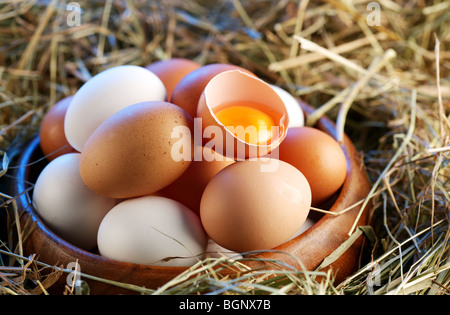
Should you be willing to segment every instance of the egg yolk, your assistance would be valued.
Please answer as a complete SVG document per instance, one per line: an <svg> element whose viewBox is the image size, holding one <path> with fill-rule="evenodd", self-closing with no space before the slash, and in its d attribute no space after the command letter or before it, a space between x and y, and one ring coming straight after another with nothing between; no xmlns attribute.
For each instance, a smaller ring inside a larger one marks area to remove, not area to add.
<svg viewBox="0 0 450 315"><path fill-rule="evenodd" d="M268 144L274 136L274 133L272 127L276 126L275 121L269 114L257 108L262 106L251 102L230 102L232 103L223 104L223 107L215 113L218 120L231 132L238 138L241 140L254 145Z"/></svg>

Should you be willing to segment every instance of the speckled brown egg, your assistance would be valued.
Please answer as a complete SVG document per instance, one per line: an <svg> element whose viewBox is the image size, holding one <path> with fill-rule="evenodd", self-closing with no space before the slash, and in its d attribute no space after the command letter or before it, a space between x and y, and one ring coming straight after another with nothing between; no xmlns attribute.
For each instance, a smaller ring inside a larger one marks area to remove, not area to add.
<svg viewBox="0 0 450 315"><path fill-rule="evenodd" d="M64 132L64 121L68 106L69 106L73 96L69 96L62 99L53 105L45 115L42 121L40 131L40 147L45 157L50 161L64 154L77 152L69 143Z"/></svg>
<svg viewBox="0 0 450 315"><path fill-rule="evenodd" d="M88 140L82 153L80 168L81 177L87 186L99 194L114 198L128 198L151 194L172 183L189 167L193 156L193 119L182 109L174 104L158 101L152 101L135 104L127 107L114 114L99 126Z"/></svg>
<svg viewBox="0 0 450 315"><path fill-rule="evenodd" d="M241 67L235 65L219 63L205 65L187 74L175 87L171 97L170 102L179 106L187 111L192 117L196 117L198 103L201 95L206 86L215 75L228 70L240 70L253 75L250 71Z"/></svg>

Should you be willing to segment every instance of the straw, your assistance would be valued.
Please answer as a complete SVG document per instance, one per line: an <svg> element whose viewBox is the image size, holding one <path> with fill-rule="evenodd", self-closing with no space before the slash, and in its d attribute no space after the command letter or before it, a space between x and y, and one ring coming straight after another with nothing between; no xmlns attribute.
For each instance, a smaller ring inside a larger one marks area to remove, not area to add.
<svg viewBox="0 0 450 315"><path fill-rule="evenodd" d="M10 295L49 294L55 281L73 271L39 262L39 256L23 257L23 245L36 227L31 221L20 227L15 197L8 192L8 182L15 180L11 172L19 167L15 161L30 138L36 135L44 114L60 99L76 92L81 85L93 75L105 69L122 64L146 65L154 61L174 57L184 57L203 64L221 62L236 64L247 68L268 82L284 88L314 108L305 124L312 126L324 115L337 123L337 141L342 141L345 132L360 153L371 183L371 189L367 197L333 214L326 209L312 208L317 212L339 216L360 205L360 214L371 205L370 227L358 227L356 221L348 232L349 239L321 264L325 266L339 258L357 236L363 236L369 245L362 252L358 269L341 284L333 284L334 270L298 271L278 261L267 261L269 268L262 270L248 270L243 261L224 258L202 260L155 291L82 273L82 278L93 279L143 294L235 294L426 295L448 295L450 291L449 167L450 157L450 14L448 1L334 1L221 0L217 1L75 1L81 8L80 25L70 25L70 12L65 1L2 1L0 12L0 153L2 160L0 174L0 211L2 239L0 243L0 293ZM78 287L67 287L62 294L90 294L87 282ZM221 277L219 270L233 269L232 276ZM374 15L378 14L379 24L369 23Z"/></svg>

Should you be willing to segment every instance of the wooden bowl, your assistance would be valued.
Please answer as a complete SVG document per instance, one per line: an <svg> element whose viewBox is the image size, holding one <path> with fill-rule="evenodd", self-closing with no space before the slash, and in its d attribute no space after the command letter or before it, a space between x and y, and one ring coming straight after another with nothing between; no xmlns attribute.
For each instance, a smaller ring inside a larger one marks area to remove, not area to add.
<svg viewBox="0 0 450 315"><path fill-rule="evenodd" d="M37 254L36 259L51 265L67 267L71 263L78 262L82 273L105 279L156 289L184 271L187 267L171 267L149 266L111 260L93 253L82 250L61 239L46 227L38 217L32 206L31 200L32 192L30 188L47 162L43 159L39 144L38 136L28 143L16 164L23 166L15 169L14 180L9 184L10 194L17 197L18 208L21 212L21 221L22 229L29 218L37 223L37 227L24 243L24 255ZM308 230L290 241L278 247L273 251L257 254L256 257L275 259L299 269L313 270L340 245L349 238L348 233L356 220L361 206L357 206L343 214L337 215L325 214ZM367 196L370 189L370 184L361 157L350 140L346 137L343 146L348 166L347 179L328 211L336 212L353 205ZM361 236L339 259L329 266L335 274L338 284L357 269L363 240ZM91 294L124 294L133 292L100 281L83 278L89 285ZM333 136L337 133L333 121L322 117L315 127ZM63 274L56 284L52 286L50 292L62 293L66 284L67 275ZM367 207L359 218L358 225L367 225L369 208ZM247 263L252 268L264 267L264 263L252 260ZM306 115L312 112L312 108L303 102L299 102ZM302 261L301 265L292 256Z"/></svg>

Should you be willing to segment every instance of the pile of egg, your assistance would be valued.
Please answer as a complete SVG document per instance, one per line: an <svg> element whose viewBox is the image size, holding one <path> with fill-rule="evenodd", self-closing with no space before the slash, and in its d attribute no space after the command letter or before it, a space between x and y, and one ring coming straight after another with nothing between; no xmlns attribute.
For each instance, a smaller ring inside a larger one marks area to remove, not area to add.
<svg viewBox="0 0 450 315"><path fill-rule="evenodd" d="M209 253L238 255L248 251L272 249L298 235L312 224L308 217L311 205L320 205L338 192L346 177L346 160L342 149L332 137L317 129L304 126L303 112L296 99L283 89L266 83L248 70L230 64L213 64L201 66L187 59L175 58L153 63L146 67L127 65L110 68L92 77L73 95L62 99L45 114L40 131L40 146L49 162L39 175L33 190L33 205L40 218L52 231L70 244L115 260L148 265L189 266ZM274 127L275 132L257 132L256 137L243 137L229 128L229 124ZM212 137L210 130L220 131Z"/></svg>

